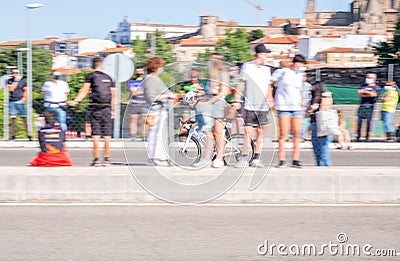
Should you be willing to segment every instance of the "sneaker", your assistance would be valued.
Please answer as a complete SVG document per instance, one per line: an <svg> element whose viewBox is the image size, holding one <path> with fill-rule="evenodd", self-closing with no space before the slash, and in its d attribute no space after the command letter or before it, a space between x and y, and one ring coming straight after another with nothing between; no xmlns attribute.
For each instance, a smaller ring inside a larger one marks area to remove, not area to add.
<svg viewBox="0 0 400 261"><path fill-rule="evenodd" d="M102 165L106 167L111 166L112 165L112 161L109 161L111 160L107 157L105 158L104 159Z"/></svg>
<svg viewBox="0 0 400 261"><path fill-rule="evenodd" d="M208 167L212 164L211 163L209 160L201 159L197 162L192 164L193 167L198 168L203 168Z"/></svg>
<svg viewBox="0 0 400 261"><path fill-rule="evenodd" d="M287 166L284 160L280 160L277 166L275 167L280 168L286 168Z"/></svg>
<svg viewBox="0 0 400 261"><path fill-rule="evenodd" d="M32 141L32 136L28 136L28 140L31 141Z"/></svg>
<svg viewBox="0 0 400 261"><path fill-rule="evenodd" d="M11 136L10 140L13 141L15 141L16 137L17 136Z"/></svg>
<svg viewBox="0 0 400 261"><path fill-rule="evenodd" d="M292 165L291 166L295 168L300 168L303 166L301 165L299 160L293 160Z"/></svg>
<svg viewBox="0 0 400 261"><path fill-rule="evenodd" d="M163 160L155 159L151 162L156 166L167 167L171 166L168 160Z"/></svg>
<svg viewBox="0 0 400 261"><path fill-rule="evenodd" d="M233 166L236 168L244 168L249 166L249 162L247 161L247 157L243 157Z"/></svg>
<svg viewBox="0 0 400 261"><path fill-rule="evenodd" d="M212 167L215 168L221 168L225 167L225 163L224 161L219 159L215 159L212 163Z"/></svg>
<svg viewBox="0 0 400 261"><path fill-rule="evenodd" d="M260 159L255 159L253 160L249 163L250 168L251 167L262 168L265 168L265 166L261 161Z"/></svg>
<svg viewBox="0 0 400 261"><path fill-rule="evenodd" d="M91 166L97 167L102 166L102 165L99 159L97 158L96 158L92 161Z"/></svg>

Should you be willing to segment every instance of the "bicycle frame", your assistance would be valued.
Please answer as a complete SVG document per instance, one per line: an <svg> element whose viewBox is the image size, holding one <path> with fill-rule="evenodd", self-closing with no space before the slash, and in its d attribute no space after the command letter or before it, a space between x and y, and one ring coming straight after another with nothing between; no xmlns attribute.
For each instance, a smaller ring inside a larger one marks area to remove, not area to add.
<svg viewBox="0 0 400 261"><path fill-rule="evenodd" d="M226 121L225 121L220 120L223 122L226 135L223 136L225 142L231 146L232 150L232 151L224 153L222 156L227 156L240 154L241 150L237 147L233 145L233 144L230 140L230 132L227 130L232 127L232 124ZM190 128L188 132L188 135L185 142L183 146L180 150L181 152L185 152L189 145L189 143L192 137L195 136L201 143L205 144L204 136L199 134L198 130L198 126L193 127L193 124L190 124ZM183 123L181 119L181 127L184 122ZM215 156L215 152L214 150L214 154Z"/></svg>

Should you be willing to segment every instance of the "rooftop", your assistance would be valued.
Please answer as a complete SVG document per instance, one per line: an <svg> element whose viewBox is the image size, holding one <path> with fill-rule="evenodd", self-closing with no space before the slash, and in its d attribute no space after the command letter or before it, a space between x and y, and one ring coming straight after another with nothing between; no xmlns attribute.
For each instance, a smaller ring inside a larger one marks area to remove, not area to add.
<svg viewBox="0 0 400 261"><path fill-rule="evenodd" d="M202 36L194 36L196 37L191 37L187 39L184 39L180 40L180 45L183 46L213 46L217 44L219 40L215 39L208 39Z"/></svg>
<svg viewBox="0 0 400 261"><path fill-rule="evenodd" d="M262 38L260 38L249 43L252 44L292 44L296 42L298 42L299 38L296 36L278 37L271 37L265 36Z"/></svg>

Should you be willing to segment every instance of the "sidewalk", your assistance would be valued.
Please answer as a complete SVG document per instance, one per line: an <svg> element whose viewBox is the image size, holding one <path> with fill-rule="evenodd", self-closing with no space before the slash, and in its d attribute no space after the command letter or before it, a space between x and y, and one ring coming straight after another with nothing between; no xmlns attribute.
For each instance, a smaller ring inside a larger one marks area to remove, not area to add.
<svg viewBox="0 0 400 261"><path fill-rule="evenodd" d="M390 143L382 141L377 141L370 142L352 142L351 147L355 150L400 150L400 142L396 142ZM38 141L29 141L20 139L22 140L10 141L0 141L0 148L38 148ZM111 142L111 148L121 149L125 147L134 148L145 148L147 143L143 142L131 141L131 139L116 139ZM68 148L91 148L93 143L89 140L83 140L73 140L67 141ZM264 143L264 148L268 149L272 148L277 147L277 143L267 138ZM310 141L306 141L301 143L300 144L300 149L312 149L312 145ZM286 148L291 148L294 144L291 142L287 142L285 145ZM329 147L333 149L336 148L336 143L331 143Z"/></svg>
<svg viewBox="0 0 400 261"><path fill-rule="evenodd" d="M180 184L201 184L220 177L220 169L209 168L196 171L189 171L176 167L160 167L157 174L152 167L143 165L130 168L125 166L105 167L74 167L52 168L16 167L0 167L0 202L100 202L164 203L165 202L151 195L138 184L131 172L135 173L135 178L148 179L161 174L171 180ZM400 177L399 168L387 167L380 167L376 168L356 166L354 167L334 167L330 168L308 167L300 169L289 168L285 169L271 168L265 179L256 190L250 191L248 187L253 175L254 168L247 168L243 175L233 187L220 197L210 203L355 203L400 203ZM180 193L192 193L196 196L203 196L188 185L182 192L161 184L162 192L180 199ZM233 175L234 169L227 168L225 178ZM225 191L219 186L210 186L210 190ZM186 196L182 194L182 199Z"/></svg>

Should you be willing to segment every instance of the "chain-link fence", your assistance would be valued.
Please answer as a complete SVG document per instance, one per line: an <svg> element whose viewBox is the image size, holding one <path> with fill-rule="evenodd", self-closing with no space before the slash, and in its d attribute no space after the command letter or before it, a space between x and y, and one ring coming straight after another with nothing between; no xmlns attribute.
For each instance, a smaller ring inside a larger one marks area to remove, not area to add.
<svg viewBox="0 0 400 261"><path fill-rule="evenodd" d="M392 76L395 80L400 79L400 69L396 65L390 74L388 67L381 67L361 69L325 69L308 71L309 77L311 82L318 78L325 82L327 87L333 94L335 104L335 108L343 111L345 120L353 138L355 137L357 125L357 113L358 105L357 86L362 84L366 72L374 72L378 74L379 82L382 84ZM204 88L207 83L208 76L207 69L204 64L188 63L179 62L166 66L164 72L161 77L169 88L181 98L192 86L190 86L190 72L194 70L198 72L198 82ZM147 128L144 124L144 118L142 113L137 113L140 105L131 103L129 89L126 84L122 84L121 90L120 123L120 130L119 137L124 138L132 138L132 140L145 140L146 136ZM77 106L68 109L67 116L67 122L68 128L67 135L68 139L87 139L91 132L89 118L90 113L87 104L82 103ZM1 87L4 89L0 91L0 132L0 138L5 139L10 138L9 132L10 130L9 105L7 99L7 87L3 76ZM43 103L43 98L38 97L33 99L33 138L36 138L36 130L43 125L43 119L42 114L44 110ZM380 114L381 104L376 104L372 122L372 132L371 137L384 137L383 124L380 118ZM179 119L188 117L190 110L178 100L175 101L174 116L174 128L179 130ZM27 135L21 118L17 116L17 126L16 139L26 139ZM400 112L397 111L393 121L394 124L400 123Z"/></svg>

